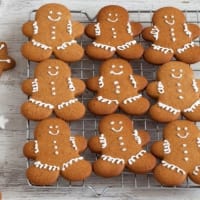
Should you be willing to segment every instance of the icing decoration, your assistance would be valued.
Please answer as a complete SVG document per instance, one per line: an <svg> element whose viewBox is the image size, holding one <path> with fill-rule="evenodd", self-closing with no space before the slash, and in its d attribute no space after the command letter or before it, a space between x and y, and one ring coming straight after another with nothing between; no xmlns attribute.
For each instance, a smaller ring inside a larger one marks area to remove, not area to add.
<svg viewBox="0 0 200 200"><path fill-rule="evenodd" d="M59 46L56 47L58 51L59 50L63 50L67 48L67 47L77 43L77 41L75 40L70 40L72 41L64 42Z"/></svg>
<svg viewBox="0 0 200 200"><path fill-rule="evenodd" d="M158 83L158 86L157 90L158 88L158 93L163 94L164 94L165 90L164 91L164 86L160 80Z"/></svg>
<svg viewBox="0 0 200 200"><path fill-rule="evenodd" d="M106 50L108 50L112 52L112 51L116 51L116 48L112 46L103 44L102 43L92 42L92 43L95 47L102 48Z"/></svg>
<svg viewBox="0 0 200 200"><path fill-rule="evenodd" d="M171 17L170 15L171 21L168 20L168 16L164 16L164 20L165 18L164 22L171 26L175 24L174 16L172 15Z"/></svg>
<svg viewBox="0 0 200 200"><path fill-rule="evenodd" d="M57 22L61 20L61 17L62 13L60 12L55 13L59 16L56 18L54 18L51 16L53 13L52 9L51 11L49 11L50 16L49 14L47 17L50 21Z"/></svg>
<svg viewBox="0 0 200 200"><path fill-rule="evenodd" d="M197 140L197 146L200 147L200 137L198 137Z"/></svg>
<svg viewBox="0 0 200 200"><path fill-rule="evenodd" d="M143 156L146 152L146 150L142 150L135 155L131 156L128 160L128 164L130 165L134 164L137 160L138 159Z"/></svg>
<svg viewBox="0 0 200 200"><path fill-rule="evenodd" d="M195 92L198 93L199 91L199 87L198 89L197 83L195 79L193 79L192 82L192 86Z"/></svg>
<svg viewBox="0 0 200 200"><path fill-rule="evenodd" d="M102 35L101 34L100 25L101 24L97 23L94 25L95 29L95 34L98 36Z"/></svg>
<svg viewBox="0 0 200 200"><path fill-rule="evenodd" d="M103 82L104 77L102 76L100 76L98 80L99 86L99 88L103 88L104 86L104 80Z"/></svg>
<svg viewBox="0 0 200 200"><path fill-rule="evenodd" d="M200 100L197 100L196 102L192 104L193 105L188 108L183 110L183 112L194 112L194 111L200 104Z"/></svg>
<svg viewBox="0 0 200 200"><path fill-rule="evenodd" d="M173 54L174 52L172 48L163 47L155 44L152 44L153 49L159 51L163 52L164 54L171 53Z"/></svg>
<svg viewBox="0 0 200 200"><path fill-rule="evenodd" d="M62 102L62 103L58 105L58 108L59 110L64 108L65 107L66 107L77 102L79 100L76 98L72 99L71 99L65 102Z"/></svg>
<svg viewBox="0 0 200 200"><path fill-rule="evenodd" d="M1 50L6 46L3 44L1 44L0 49Z"/></svg>
<svg viewBox="0 0 200 200"><path fill-rule="evenodd" d="M123 126L119 126L121 127L118 129L117 129L113 127L111 129L112 131L118 133L122 131L123 130Z"/></svg>
<svg viewBox="0 0 200 200"><path fill-rule="evenodd" d="M170 154L171 152L170 144L168 140L165 139L163 143L164 153L166 154Z"/></svg>
<svg viewBox="0 0 200 200"><path fill-rule="evenodd" d="M39 88L38 87L38 79L36 77L32 82L32 92L35 93L33 92L38 92Z"/></svg>
<svg viewBox="0 0 200 200"><path fill-rule="evenodd" d="M52 47L46 45L33 39L31 41L33 45L34 46L39 47L45 50L52 49Z"/></svg>
<svg viewBox="0 0 200 200"><path fill-rule="evenodd" d="M135 101L136 101L142 97L142 95L140 94L132 97L127 98L124 100L123 101L124 104L131 103Z"/></svg>
<svg viewBox="0 0 200 200"><path fill-rule="evenodd" d="M68 20L67 27L67 32L70 34L68 35L72 35L72 24L71 20Z"/></svg>
<svg viewBox="0 0 200 200"><path fill-rule="evenodd" d="M183 75L182 72L184 71L181 69L179 70L180 74L178 75L173 74L175 73L171 73L171 77L177 79L181 79ZM175 72L175 69L172 69L172 72Z"/></svg>
<svg viewBox="0 0 200 200"><path fill-rule="evenodd" d="M72 147L76 150L78 150L75 139L76 138L72 136L71 135L69 139L72 144Z"/></svg>
<svg viewBox="0 0 200 200"><path fill-rule="evenodd" d="M119 103L119 101L117 100L112 100L105 98L101 96L99 96L98 95L97 100L103 103L105 103L109 104L114 103L118 105Z"/></svg>
<svg viewBox="0 0 200 200"><path fill-rule="evenodd" d="M134 138L138 144L141 144L142 142L141 138L138 133L138 130L134 129L136 130L134 130L132 136L133 134Z"/></svg>
<svg viewBox="0 0 200 200"><path fill-rule="evenodd" d="M67 162L65 163L63 163L62 167L62 171L63 171L70 166L75 163L84 159L83 157L79 157L71 159Z"/></svg>
<svg viewBox="0 0 200 200"><path fill-rule="evenodd" d="M117 47L118 50L122 50L121 51L126 49L130 47L131 46L136 44L136 40L132 40L132 41L127 42L122 45L118 46Z"/></svg>
<svg viewBox="0 0 200 200"><path fill-rule="evenodd" d="M137 83L133 75L131 74L129 77L131 82L135 89L136 87L137 89Z"/></svg>
<svg viewBox="0 0 200 200"><path fill-rule="evenodd" d="M170 28L170 32L172 41L175 42L176 40L175 35L174 28Z"/></svg>
<svg viewBox="0 0 200 200"><path fill-rule="evenodd" d="M56 31L55 33L56 26L52 26L51 29L52 27L51 35L51 39L56 39L56 35L55 37Z"/></svg>
<svg viewBox="0 0 200 200"><path fill-rule="evenodd" d="M119 81L114 81L115 88L115 92L116 94L120 94L120 88Z"/></svg>
<svg viewBox="0 0 200 200"><path fill-rule="evenodd" d="M184 30L185 34L189 36L190 39L192 34L191 32L190 32L186 23L184 23L183 26L184 26Z"/></svg>
<svg viewBox="0 0 200 200"><path fill-rule="evenodd" d="M196 165L198 166L195 166L195 168L192 173L193 175L197 176L199 173L200 169L200 165Z"/></svg>
<svg viewBox="0 0 200 200"><path fill-rule="evenodd" d="M105 137L104 134L100 134L99 139L100 145L101 143L101 148L103 149L107 147L107 142Z"/></svg>
<svg viewBox="0 0 200 200"><path fill-rule="evenodd" d="M180 113L180 110L168 105L161 102L158 102L158 106L163 109L170 112L171 114L172 112L175 116L177 113Z"/></svg>
<svg viewBox="0 0 200 200"><path fill-rule="evenodd" d="M75 87L70 77L68 79L68 84L70 91L75 91Z"/></svg>
<svg viewBox="0 0 200 200"><path fill-rule="evenodd" d="M38 25L36 20L33 24L33 33L34 35L38 34L38 29L39 31Z"/></svg>
<svg viewBox="0 0 200 200"><path fill-rule="evenodd" d="M116 12L115 16L116 18L115 19L107 18L107 21L114 23L118 21L120 19L117 18L118 14ZM108 14L110 18L112 15L111 13Z"/></svg>
<svg viewBox="0 0 200 200"><path fill-rule="evenodd" d="M0 59L0 62L4 62L11 63L11 60L9 59Z"/></svg>
<svg viewBox="0 0 200 200"><path fill-rule="evenodd" d="M36 140L34 140L34 152L35 154L39 153L38 141Z"/></svg>
<svg viewBox="0 0 200 200"><path fill-rule="evenodd" d="M155 39L156 40L158 40L159 36L159 28L158 30L157 26L154 25L150 32L153 36Z"/></svg>
<svg viewBox="0 0 200 200"><path fill-rule="evenodd" d="M37 168L44 169L46 169L50 171L59 171L60 169L60 167L54 165L44 164L39 161L35 161L37 162L34 162L34 166Z"/></svg>
<svg viewBox="0 0 200 200"><path fill-rule="evenodd" d="M56 94L56 90L55 92L56 89L55 86L55 82L53 81L50 82L51 86L51 91L53 96L57 95Z"/></svg>
<svg viewBox="0 0 200 200"><path fill-rule="evenodd" d="M123 73L123 71L116 72L112 70L110 72L111 75L116 75L116 76L124 74ZM112 65L112 68L115 68L115 65Z"/></svg>
<svg viewBox="0 0 200 200"><path fill-rule="evenodd" d="M161 161L161 162L163 166L169 169L174 170L178 173L180 173L184 175L186 175L186 172L182 169L179 167L173 164L171 164L164 160Z"/></svg>
<svg viewBox="0 0 200 200"><path fill-rule="evenodd" d="M52 109L54 109L54 106L53 105L49 103L45 103L41 101L33 99L34 98L29 98L28 102L29 101L32 103L37 105L38 106L47 108Z"/></svg>
<svg viewBox="0 0 200 200"><path fill-rule="evenodd" d="M111 37L116 38L118 37L116 36L117 32L116 32L115 28L111 28L113 36Z"/></svg>
<svg viewBox="0 0 200 200"><path fill-rule="evenodd" d="M130 22L128 22L127 25L127 31L132 37L133 35L133 34Z"/></svg>
<svg viewBox="0 0 200 200"><path fill-rule="evenodd" d="M178 48L177 51L177 52L181 54L182 53L186 50L190 48L195 46L194 42L189 43L185 44L182 48Z"/></svg>
<svg viewBox="0 0 200 200"><path fill-rule="evenodd" d="M53 132L50 130L49 131L48 133L51 135L55 136L59 134L60 132L58 128L60 128L58 126L52 127L54 126L49 126L49 130L50 129L56 129L56 132Z"/></svg>
<svg viewBox="0 0 200 200"><path fill-rule="evenodd" d="M186 139L189 135L189 132L186 132L185 135L181 135L180 133L177 133L177 136L182 139Z"/></svg>
<svg viewBox="0 0 200 200"><path fill-rule="evenodd" d="M57 76L59 73L58 69L59 71L59 66L51 67L53 66L48 66L49 71L48 69L47 73L51 76ZM51 70L52 68L56 69L55 72L52 72Z"/></svg>
<svg viewBox="0 0 200 200"><path fill-rule="evenodd" d="M119 158L115 158L111 156L106 155L102 154L104 155L101 155L102 160L110 162L114 164L123 164L124 166L125 162L124 159Z"/></svg>

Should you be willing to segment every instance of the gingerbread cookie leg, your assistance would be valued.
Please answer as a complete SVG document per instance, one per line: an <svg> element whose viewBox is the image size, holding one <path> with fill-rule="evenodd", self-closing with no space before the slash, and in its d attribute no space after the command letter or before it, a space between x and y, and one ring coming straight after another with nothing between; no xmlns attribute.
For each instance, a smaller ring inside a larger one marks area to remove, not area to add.
<svg viewBox="0 0 200 200"><path fill-rule="evenodd" d="M177 49L177 54L176 52L175 56L177 59L189 64L192 64L197 62L200 61L200 47L196 46L195 46L193 42L186 44L181 48Z"/></svg>
<svg viewBox="0 0 200 200"><path fill-rule="evenodd" d="M48 185L52 185L57 181L59 174L59 170L52 170L41 168L39 166L36 160L35 165L37 166L32 166L27 169L26 173L27 177L31 184L35 185L39 185L43 186Z"/></svg>
<svg viewBox="0 0 200 200"><path fill-rule="evenodd" d="M84 52L83 48L79 45L77 43L75 40L73 40L69 42L65 42L59 46L54 49L53 51L56 57L64 61L69 62L74 62L79 60L83 57L84 53Z"/></svg>
<svg viewBox="0 0 200 200"><path fill-rule="evenodd" d="M189 176L192 181L198 184L200 184L200 172L199 168L200 170L200 165L196 165L194 169L193 168L192 172L189 173Z"/></svg>
<svg viewBox="0 0 200 200"><path fill-rule="evenodd" d="M148 153L144 150L139 151L136 155L132 155L128 160L128 164L127 162L126 166L129 170L134 172L137 173L146 173L152 170L154 167L156 163L156 159L155 158L152 154Z"/></svg>
<svg viewBox="0 0 200 200"><path fill-rule="evenodd" d="M85 179L90 175L92 168L91 170L91 165L88 161L84 160L83 161L83 157L79 157L77 158L71 159L71 160L63 164L62 170L61 171L61 175L65 178L72 181L80 181Z"/></svg>
<svg viewBox="0 0 200 200"><path fill-rule="evenodd" d="M61 117L63 119L71 121L72 120L77 120L83 117L85 113L85 108L83 104L79 102L77 98L75 98L68 101L64 102L63 102L60 104L56 106L58 107L54 109L55 112L57 116Z"/></svg>
<svg viewBox="0 0 200 200"><path fill-rule="evenodd" d="M116 111L118 107L118 101L116 100L111 100L101 97L103 96L98 96L97 99L93 99L88 102L88 107L91 112L97 114L97 115L101 115L110 114Z"/></svg>
<svg viewBox="0 0 200 200"><path fill-rule="evenodd" d="M187 175L185 171L177 166L169 163L165 161L162 161L162 164L159 165L155 168L154 173L154 177L162 184L166 186L170 186L181 185L185 180Z"/></svg>
<svg viewBox="0 0 200 200"><path fill-rule="evenodd" d="M160 102L158 102L158 103L152 106L151 107L149 111L150 116L155 120L161 122L167 122L172 121L176 119L180 116L180 110L177 109Z"/></svg>
<svg viewBox="0 0 200 200"><path fill-rule="evenodd" d="M35 61L37 62L47 59L51 56L52 52L52 48L51 47L41 43L34 40L33 40L29 42L27 42L22 46L21 51L24 57L28 59L29 60Z"/></svg>
<svg viewBox="0 0 200 200"><path fill-rule="evenodd" d="M168 62L173 58L173 51L174 50L163 47L161 47L157 45L154 46L149 48L145 50L143 55L144 57L144 59L153 64L160 64Z"/></svg>
<svg viewBox="0 0 200 200"><path fill-rule="evenodd" d="M141 44L136 44L136 42L137 41L133 40L129 42L127 42L124 44L120 46L117 46L117 54L124 58L129 59L139 59L142 55L144 51L144 50Z"/></svg>
<svg viewBox="0 0 200 200"><path fill-rule="evenodd" d="M146 112L148 109L150 105L149 101L145 98L144 99L140 93L139 95L131 97L130 97L126 99L121 103L120 104L120 108L126 112L127 113L135 115L140 115Z"/></svg>
<svg viewBox="0 0 200 200"><path fill-rule="evenodd" d="M21 108L21 111L23 115L27 118L31 120L41 120L46 118L50 116L53 110L53 105L49 104L46 104L40 101L35 100L33 99L29 99L29 101L24 103Z"/></svg>

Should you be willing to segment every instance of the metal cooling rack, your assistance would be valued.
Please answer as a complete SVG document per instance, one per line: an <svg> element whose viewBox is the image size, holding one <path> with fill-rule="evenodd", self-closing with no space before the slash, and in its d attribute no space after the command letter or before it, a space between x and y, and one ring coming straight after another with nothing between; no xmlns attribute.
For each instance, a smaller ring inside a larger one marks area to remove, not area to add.
<svg viewBox="0 0 200 200"><path fill-rule="evenodd" d="M97 176L93 173L87 180L79 182L72 182L65 180L61 177L60 177L55 185L51 186L45 186L48 188L72 188L89 189L94 192L94 195L98 197L104 195L108 189L109 190L120 188L120 190L133 189L155 189L168 188L162 186L156 181L151 173L143 175L134 174L125 169L121 175L117 177L106 179ZM89 138L93 135L98 135L98 124L100 117L94 115L87 111L85 117L79 121L71 122L70 126L72 133L81 134L87 138ZM149 149L153 142L162 139L162 134L163 124L154 121L147 115L138 117L130 116L134 123L135 128L147 130L151 136L151 141L146 148ZM98 71L101 61L92 60L85 56L81 61L70 64L72 71L72 76L85 80L98 74ZM135 73L145 76L150 81L155 80L156 71L158 67L145 62L142 58L141 60L131 62ZM153 11L139 11L131 10L129 13L130 21L136 21L141 23L145 27L150 26L153 13ZM95 22L95 18L90 17L87 12L79 11L71 11L73 20L77 20L84 24ZM188 23L200 24L200 10L194 10L190 11L184 10L186 17ZM33 139L33 132L36 124L32 121L27 121L27 130L26 139L29 140ZM94 95L93 93L86 89L83 95L78 99L86 105L87 103ZM200 187L192 182L188 179L180 186L174 188L198 188ZM27 77L32 77L36 63L28 61L27 64ZM97 159L97 155L87 150L83 155L86 159L92 162ZM92 40L84 35L77 41L84 47ZM197 64L191 66L195 74L195 78L200 78L200 66ZM149 46L148 42L144 41L140 35L136 40L144 46L144 48ZM30 13L30 20L34 19L35 10ZM29 167L33 161L27 158L27 167ZM34 186L27 180L29 186L40 188L40 186ZM152 103L154 101L144 94L143 95L147 97ZM195 43L200 44L200 40L196 40ZM196 125L200 127L200 122Z"/></svg>

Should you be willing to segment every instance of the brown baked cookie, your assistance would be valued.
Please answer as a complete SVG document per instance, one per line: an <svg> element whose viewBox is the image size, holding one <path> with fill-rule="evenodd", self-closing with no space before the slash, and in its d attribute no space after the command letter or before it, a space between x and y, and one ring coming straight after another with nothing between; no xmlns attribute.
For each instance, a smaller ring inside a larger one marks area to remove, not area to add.
<svg viewBox="0 0 200 200"><path fill-rule="evenodd" d="M15 59L13 59L9 56L8 55L7 46L5 42L0 42L0 75L1 75L3 71L11 69L11 68L15 67L15 63L16 64L14 60Z"/></svg>
<svg viewBox="0 0 200 200"><path fill-rule="evenodd" d="M57 59L47 59L37 65L35 69L34 78L25 80L22 84L22 88L23 92L29 95L29 100L22 105L21 110L22 114L27 118L31 120L41 120L49 117L52 113L54 111L56 115L63 119L68 120L75 120L79 119L84 116L85 112L85 108L83 104L79 102L76 96L84 92L85 88L84 82L77 78L71 78L71 71L68 65L62 61Z"/></svg>
<svg viewBox="0 0 200 200"><path fill-rule="evenodd" d="M22 28L23 34L31 39L23 45L21 49L22 55L29 60L36 61L42 61L49 58L53 54L58 58L64 61L71 62L80 60L83 56L84 52L83 48L79 45L75 39L81 36L84 32L84 27L78 22L71 21L71 15L69 10L64 5L54 3L46 4L41 7L36 11L35 20L26 22Z"/></svg>
<svg viewBox="0 0 200 200"><path fill-rule="evenodd" d="M198 184L200 184L200 131L191 121L183 120L176 120L166 125L163 131L163 141L158 141L153 144L151 149L152 153L162 159L161 163L155 168L154 173L155 178L162 184L168 186L174 186L182 184L186 180L187 176L193 181Z"/></svg>
<svg viewBox="0 0 200 200"><path fill-rule="evenodd" d="M146 90L148 94L154 98L158 99L158 102L152 106L149 111L150 114L153 119L160 122L167 122L172 121L179 118L181 114L190 120L195 121L200 121L200 81L194 78L193 72L189 65L182 62L176 61L172 61L165 64L160 67L157 72L157 81L150 82Z"/></svg>
<svg viewBox="0 0 200 200"><path fill-rule="evenodd" d="M88 106L89 110L94 113L100 115L110 114L115 112L119 108L120 108L127 113L135 115L139 115L143 114L148 110L149 106L149 101L145 98L139 92L145 88L148 82L144 77L139 75L133 74L132 66L125 60L117 58L113 58L103 62L100 68L99 76L96 76L87 80L87 87L91 90L97 92L95 98L89 101Z"/></svg>
<svg viewBox="0 0 200 200"><path fill-rule="evenodd" d="M35 139L30 141L25 144L23 151L25 156L35 160L33 164L28 168L26 173L27 177L31 184L36 185L50 185L55 183L60 175L68 180L73 181L78 181L86 179L91 173L91 164L87 161L81 156L78 154L85 150L87 146L87 140L82 136L70 136L70 130L68 124L64 121L58 118L50 118L42 121L38 124L34 132Z"/></svg>
<svg viewBox="0 0 200 200"><path fill-rule="evenodd" d="M144 50L141 44L137 44L136 40L134 40L134 37L139 35L142 31L142 27L140 23L133 22L129 22L129 18L127 10L120 6L116 5L104 6L98 13L97 16L97 23L89 24L86 28L85 33L94 40L91 44L86 47L86 53L91 57L97 59L107 59L112 57L116 53L122 57L128 59L139 59L142 55Z"/></svg>
<svg viewBox="0 0 200 200"><path fill-rule="evenodd" d="M101 154L99 158L93 164L93 170L97 175L105 177L109 177L118 176L123 170L126 166L130 171L137 173L145 173L151 171L154 167L156 163L156 159L153 155L142 148L142 147L148 143L150 139L149 135L146 131L142 130L135 130L131 120L126 116L122 114L111 114L101 119L99 124L99 128L100 136L94 136L90 138L88 144L91 151Z"/></svg>
<svg viewBox="0 0 200 200"><path fill-rule="evenodd" d="M157 10L154 14L152 20L153 25L144 29L142 33L144 39L152 42L151 47L145 50L144 55L145 60L151 63L156 64L163 64L168 62L174 57L178 60L182 61L186 63L194 63L200 61L200 47L195 45L193 41L195 38L199 37L200 33L200 29L198 25L192 24L188 24L183 13L179 9L172 7L165 7Z"/></svg>

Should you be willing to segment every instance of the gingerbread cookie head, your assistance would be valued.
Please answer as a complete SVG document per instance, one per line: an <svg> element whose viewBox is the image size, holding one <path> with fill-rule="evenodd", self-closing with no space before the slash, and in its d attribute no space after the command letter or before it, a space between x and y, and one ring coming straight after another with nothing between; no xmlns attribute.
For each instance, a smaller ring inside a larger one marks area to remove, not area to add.
<svg viewBox="0 0 200 200"><path fill-rule="evenodd" d="M0 76L2 72L6 70L8 70L14 67L15 66L15 62L12 58L8 56L7 46L5 42L0 42Z"/></svg>
<svg viewBox="0 0 200 200"><path fill-rule="evenodd" d="M200 131L193 122L185 120L176 120L166 125L163 131L163 141L159 141L154 143L152 147L152 152L160 158L162 159L160 164L155 168L154 173L155 178L162 184L169 186L181 185L186 180L187 176L195 182L195 183L200 184L200 141Z"/></svg>
<svg viewBox="0 0 200 200"><path fill-rule="evenodd" d="M91 172L91 164L87 161L81 156L78 154L85 150L87 146L87 142L85 138L79 135L73 136L70 134L70 130L68 124L64 121L58 118L50 118L40 122L37 126L34 132L34 139L26 143L24 147L24 155L29 158L35 160L33 164L28 168L26 173L27 177L32 184L37 185L50 185L55 183L60 175L66 179L72 181L79 181L83 180L89 176Z"/></svg>
<svg viewBox="0 0 200 200"><path fill-rule="evenodd" d="M155 64L163 64L169 62L174 56L178 60L182 61L189 64L197 62L200 60L200 47L196 45L193 40L198 37L199 37L200 33L200 28L198 25L187 23L183 12L176 8L172 7L166 7L156 10L152 18L153 26L145 28L142 33L143 38L152 42L151 47L146 49L144 53L144 58L149 62Z"/></svg>
<svg viewBox="0 0 200 200"><path fill-rule="evenodd" d="M22 31L30 40L23 45L21 49L23 56L30 60L39 62L47 59L53 54L58 58L64 61L70 62L77 61L81 59L84 53L83 48L79 45L75 39L81 36L84 31L84 27L79 22L71 21L71 14L67 7L61 4L49 3L51 4L46 4L42 6L36 11L35 20L26 22L22 27Z"/></svg>

